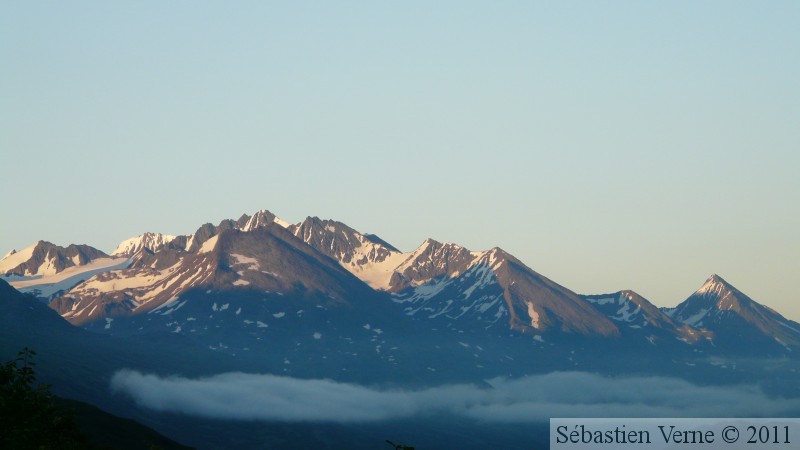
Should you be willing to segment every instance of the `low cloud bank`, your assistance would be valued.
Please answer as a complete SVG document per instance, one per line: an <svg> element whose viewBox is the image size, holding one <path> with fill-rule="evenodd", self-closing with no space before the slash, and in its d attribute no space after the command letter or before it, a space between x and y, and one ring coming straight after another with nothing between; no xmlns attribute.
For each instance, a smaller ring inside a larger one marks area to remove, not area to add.
<svg viewBox="0 0 800 450"><path fill-rule="evenodd" d="M800 399L770 398L754 386L730 386L718 387L698 386L680 379L660 377L634 377L614 378L579 372L557 372L514 379L488 379L491 389L468 385L450 385L420 390L385 390L322 379L304 379L262 374L228 373L203 378L161 377L123 369L111 378L112 390L128 395L140 406L155 410L219 419L283 421L363 422L405 418L417 415L447 413L488 421L511 423L545 421L552 417L788 417L800 412Z"/></svg>

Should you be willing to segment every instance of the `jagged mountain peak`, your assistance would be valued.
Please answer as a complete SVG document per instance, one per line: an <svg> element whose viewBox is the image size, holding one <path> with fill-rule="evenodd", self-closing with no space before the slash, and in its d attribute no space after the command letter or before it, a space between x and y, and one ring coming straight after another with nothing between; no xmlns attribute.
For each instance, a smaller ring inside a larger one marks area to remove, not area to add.
<svg viewBox="0 0 800 450"><path fill-rule="evenodd" d="M306 241L308 238L307 234L310 232L322 232L335 233L340 232L346 234L346 235L361 234L349 226L339 221L331 219L322 219L316 216L309 216L300 223L292 227L295 235ZM303 230L303 233L300 233L296 230Z"/></svg>
<svg viewBox="0 0 800 450"><path fill-rule="evenodd" d="M458 244L428 238L412 251L404 253L376 236L362 233L341 222L309 216L303 222L288 228L300 239L339 262L345 268L375 289L397 293L414 286L419 286L441 278L450 279L460 276L476 265L483 265L495 269L510 256L501 249L496 247L488 251L474 252Z"/></svg>
<svg viewBox="0 0 800 450"><path fill-rule="evenodd" d="M301 223L327 223L325 222L341 223L331 219L321 219L320 217L316 216L307 216L305 220Z"/></svg>
<svg viewBox="0 0 800 450"><path fill-rule="evenodd" d="M419 246L421 247L434 246L441 246L443 242L438 241L435 239L428 237L430 238L425 239L421 245Z"/></svg>
<svg viewBox="0 0 800 450"><path fill-rule="evenodd" d="M264 227L272 223L284 224L285 223L274 214L265 209L261 209L251 216L245 214L241 216L237 222L237 228L243 231L250 231L257 228Z"/></svg>
<svg viewBox="0 0 800 450"><path fill-rule="evenodd" d="M207 239L193 252L166 252L142 256L142 261L125 269L106 272L78 285L51 303L51 307L72 323L81 325L122 316L128 316L181 307L186 302L182 298L188 291L233 292L243 290L271 295L315 295L336 303L347 303L356 299L369 299L377 294L330 259L301 241L277 223L269 223L252 230L222 229ZM159 263L160 258L167 258L166 262Z"/></svg>
<svg viewBox="0 0 800 450"><path fill-rule="evenodd" d="M469 251L469 250L462 246L458 244L450 242L442 241L437 240L433 238L427 238L418 248L418 250L425 250L431 248L435 249L442 248L454 249L456 250L463 249Z"/></svg>
<svg viewBox="0 0 800 450"><path fill-rule="evenodd" d="M233 229L247 232L277 224L285 228L290 225L276 216L276 215L265 209L261 209L252 215L244 214L240 216L237 220L229 219L224 219L216 226L211 223L206 223L201 226L191 235L185 237L185 241L184 250L188 252L196 251L199 248L209 239L223 230L228 230Z"/></svg>
<svg viewBox="0 0 800 450"><path fill-rule="evenodd" d="M485 259L492 260L486 265L493 265L494 259L498 258L502 251L496 248L486 252L474 252L460 245L428 238L414 250L404 253L377 236L362 233L339 221L310 216L302 222L289 227L290 231L303 241L337 261L345 268L375 289L398 292L411 286L417 286L442 276L450 278L463 274L469 268Z"/></svg>
<svg viewBox="0 0 800 450"><path fill-rule="evenodd" d="M429 238L412 251L402 252L377 236L363 233L339 221L310 216L298 224L288 224L263 208L253 214L202 225L192 235L174 236L148 232L123 242L114 255L127 257L129 262L123 271L109 263L109 273L74 289L73 303L65 301L60 310L66 315L79 310L71 308L83 300L95 303L79 303L87 320L102 316L106 311L91 312L95 304L112 310L128 300L157 307L179 296L188 289L253 289L272 292L285 292L291 285L276 281L284 270L293 272L277 263L270 252L291 247L293 257L311 250L306 256L326 266L333 264L376 290L387 291L397 302L406 304L409 311L449 320L470 315L483 324L506 323L513 329L535 335L557 332L586 335L618 336L620 326L675 326L670 323L702 327L714 311L736 314L758 323L761 328L777 313L752 301L717 274L713 274L693 296L677 308L665 314L634 291L620 291L612 298L598 298L609 311L599 310L594 303L537 273L499 246L476 252L455 243ZM331 292L338 299L346 292L329 287L342 284L319 281L319 291ZM24 250L0 259L0 265L23 254ZM296 267L305 273L312 273L311 265L297 263ZM40 240L32 249L56 247ZM779 333L772 333L784 342L795 342ZM302 285L311 287L316 283L304 278ZM319 274L314 280L328 279ZM789 320L783 326L794 327Z"/></svg>
<svg viewBox="0 0 800 450"><path fill-rule="evenodd" d="M670 317L669 312L657 307L644 297L632 290L623 290L611 294L591 295L584 295L583 298L593 305L599 311L619 325L620 329L630 334L638 335L654 345L665 338L670 339L674 338L687 344L694 344L702 340L710 340L714 334L705 330L697 329L685 324L677 322Z"/></svg>
<svg viewBox="0 0 800 450"><path fill-rule="evenodd" d="M622 290L611 294L591 295L584 295L583 298L593 304L614 321L630 323L635 328L640 328L644 326L651 325L660 327L669 326L674 326L673 321L661 310L644 297L632 290Z"/></svg>
<svg viewBox="0 0 800 450"><path fill-rule="evenodd" d="M303 222L290 226L286 229L302 241L336 261L347 270L375 289L387 289L393 271L407 256L377 236L364 234L339 221L324 219L316 217L307 217Z"/></svg>
<svg viewBox="0 0 800 450"><path fill-rule="evenodd" d="M343 233L347 235L352 235L354 234L363 235L363 234L344 223L333 219L323 219L317 216L307 216L303 221L297 224L290 226L294 234L304 240L308 239L307 234L312 231L317 233L321 232L326 233ZM302 233L297 231L302 229Z"/></svg>
<svg viewBox="0 0 800 450"><path fill-rule="evenodd" d="M474 252L458 244L450 242L442 242L428 237L420 246L411 253L412 255L424 255L433 257L435 255L450 256L457 255L474 259L486 252Z"/></svg>
<svg viewBox="0 0 800 450"><path fill-rule="evenodd" d="M111 255L118 256L131 257L138 253L144 248L152 252L158 252L176 239L178 236L164 234L155 232L146 232L140 235L132 237L121 242Z"/></svg>
<svg viewBox="0 0 800 450"><path fill-rule="evenodd" d="M502 260L511 258L516 259L515 257L506 251L499 247L494 247L482 253L486 254L485 255L491 259Z"/></svg>
<svg viewBox="0 0 800 450"><path fill-rule="evenodd" d="M146 248L153 253L157 253L165 249L176 250L186 252L193 252L197 250L209 239L223 230L234 229L245 231L250 231L269 226L274 223L278 224L285 228L291 226L266 209L261 209L252 215L243 214L237 219L224 219L218 224L206 223L198 227L193 234L176 236L154 232L146 232L141 235L132 237L121 242L112 254L116 256L133 257L140 253L141 248Z"/></svg>
<svg viewBox="0 0 800 450"><path fill-rule="evenodd" d="M284 226L297 236L308 243L314 240L320 240L315 235L322 236L327 239L340 240L345 239L349 244L358 246L368 242L378 245L392 252L400 252L397 248L392 245L375 234L363 233L340 221L329 219L322 219L316 216L308 216L305 220L297 224Z"/></svg>
<svg viewBox="0 0 800 450"><path fill-rule="evenodd" d="M401 253L398 249L376 235L362 233L342 222L329 219L321 219L317 217L307 217L303 222L286 227L297 237L326 254L346 265L351 263L359 265L371 263L380 263L390 256Z"/></svg>
<svg viewBox="0 0 800 450"><path fill-rule="evenodd" d="M734 290L735 288L723 278L717 274L712 274L698 290L697 293L703 293L716 291L729 290Z"/></svg>
<svg viewBox="0 0 800 450"><path fill-rule="evenodd" d="M483 253L473 252L466 248L452 243L442 243L429 237L416 249L408 254L406 258L395 268L389 284L389 290L394 293L410 287L420 285L441 277L452 278L464 273L480 259Z"/></svg>
<svg viewBox="0 0 800 450"><path fill-rule="evenodd" d="M0 274L26 276L43 276L54 275L61 272L70 267L85 265L97 258L108 258L107 254L95 248L83 244L79 245L71 244L65 248L47 241L39 240L34 244L18 252L11 253L0 261Z"/></svg>

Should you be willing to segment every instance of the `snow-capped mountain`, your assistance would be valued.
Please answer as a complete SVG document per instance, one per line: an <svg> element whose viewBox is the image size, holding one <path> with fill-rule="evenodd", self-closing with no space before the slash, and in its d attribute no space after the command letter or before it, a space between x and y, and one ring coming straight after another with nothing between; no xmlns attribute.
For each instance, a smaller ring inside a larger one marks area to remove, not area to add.
<svg viewBox="0 0 800 450"><path fill-rule="evenodd" d="M74 324L81 325L104 319L147 312L177 298L183 292L201 285L205 286L225 276L225 270L243 264L238 262L236 255L221 255L215 251L220 236L226 232L250 232L275 227L285 231L287 224L268 211L262 210L251 216L244 214L237 220L223 220L217 227L207 222L191 235L174 236L151 232L121 242L114 253L117 258L109 260L114 264L109 264L91 274L96 276L66 293L51 303L51 307ZM244 279L237 279L232 286L247 286L251 281ZM255 285L264 284L263 280L256 278ZM249 261L248 257L239 255L245 261ZM271 272L261 271L262 275Z"/></svg>
<svg viewBox="0 0 800 450"><path fill-rule="evenodd" d="M61 247L45 241L40 241L35 244L18 252L12 251L0 262L0 276L15 288L23 292L33 294L44 299L48 299L65 291L99 273L126 266L128 262L127 258L111 257L101 251L86 245L70 245L66 247Z"/></svg>
<svg viewBox="0 0 800 450"><path fill-rule="evenodd" d="M396 301L406 304L406 313L432 319L441 317L454 321L463 317L474 317L485 323L490 320L492 325L496 324L524 333L538 336L544 333L563 333L590 336L614 336L619 334L617 327L588 303L573 292L537 273L511 255L499 248L477 253L428 240L407 260L399 267L397 273L406 274L397 278L416 281L394 293ZM446 259L448 255L456 255L455 264L450 264Z"/></svg>
<svg viewBox="0 0 800 450"><path fill-rule="evenodd" d="M731 285L721 277L715 274L706 280L702 287L675 308L667 309L666 313L675 321L697 328L706 329L713 333L715 342L734 342L742 346L749 346L755 340L771 340L783 346L790 347L800 345L800 324L785 318L774 310L758 303Z"/></svg>
<svg viewBox="0 0 800 450"><path fill-rule="evenodd" d="M335 259L344 267L374 288L391 292L396 302L404 304L406 313L415 317L450 321L475 319L485 327L500 325L500 329L510 328L525 333L536 335L552 331L588 335L612 336L619 334L616 326L574 293L533 271L511 255L499 248L481 252L475 252L455 244L428 239L412 252L403 253L381 239L368 237L339 222L309 218L301 224L289 228L311 246Z"/></svg>
<svg viewBox="0 0 800 450"><path fill-rule="evenodd" d="M798 392L793 379L800 367L794 347L800 344L800 325L757 303L716 275L677 308L659 309L632 290L602 295L579 295L543 276L501 248L477 251L431 239L405 253L375 235L362 233L340 222L313 218L291 225L264 210L252 215L200 226L193 234L174 236L149 233L123 241L112 256L100 254L92 260L76 258L73 265L50 275L30 275L53 265L34 258L10 255L1 261L19 268L14 258L31 262L13 278L13 283L40 283L20 288L47 298L42 280L62 280L46 286L55 290L50 306L12 290L0 279L0 347L10 351L29 344L56 358L44 371L62 384L76 383L78 395L91 399L117 370L131 367L151 373L188 373L195 378L223 371L276 374L308 379L326 379L372 385L421 387L440 384L478 383L497 377L514 377L552 371L590 371L613 375L638 373L749 385L765 382L775 392Z"/></svg>
<svg viewBox="0 0 800 450"><path fill-rule="evenodd" d="M363 234L342 223L311 218L297 225L287 224L265 210L258 214L201 226L194 234L154 240L162 245L146 245L147 238L127 242L125 265L96 275L52 300L49 306L74 325L119 336L139 336L168 333L182 336L215 351L252 359L253 367L295 374L312 374L321 367L342 368L368 364L374 370L406 371L409 377L422 377L418 367L442 377L466 376L489 366L502 371L521 370L533 345L541 353L559 336L614 336L618 333L612 322L575 294L530 270L515 258L498 248L476 253L457 245L427 240L418 248L406 254L374 235ZM449 354L445 366L440 355ZM578 362L563 361L567 368Z"/></svg>
<svg viewBox="0 0 800 450"><path fill-rule="evenodd" d="M427 239L404 260L400 265L395 268L389 284L389 290L393 292L400 292L411 287L423 285L441 277L454 278L464 273L471 267L485 259L487 252L473 252L456 244L450 243L442 243L432 239Z"/></svg>
<svg viewBox="0 0 800 450"><path fill-rule="evenodd" d="M207 239L211 237L221 230L230 229L235 229L243 231L249 231L266 226L271 223L278 223L285 228L291 225L265 210L260 210L252 216L244 214L237 220L223 220L219 225L215 226L209 223L203 225L194 234L177 236L153 232L147 232L141 235L132 237L121 242L111 255L130 258L143 251L150 253L156 253L164 249L191 251L196 250Z"/></svg>
<svg viewBox="0 0 800 450"><path fill-rule="evenodd" d="M51 276L61 272L71 267L87 265L93 260L101 258L108 258L109 256L101 251L87 245L78 245L72 244L66 247L62 247L45 241L38 241L37 243L18 252L12 249L0 262L0 275L16 275L22 277Z"/></svg>
<svg viewBox="0 0 800 450"><path fill-rule="evenodd" d="M408 256L374 235L363 234L340 222L329 220L322 220L316 217L308 217L304 222L287 227L293 234L312 247L337 261L343 267L375 289L387 290L395 270L400 263L405 260Z"/></svg>
<svg viewBox="0 0 800 450"><path fill-rule="evenodd" d="M127 239L120 243L112 255L128 258L145 249L152 253L160 251L177 238L177 236L169 235L159 233L145 232L147 233Z"/></svg>
<svg viewBox="0 0 800 450"><path fill-rule="evenodd" d="M618 324L623 334L632 335L640 335L649 342L654 344L660 340L671 337L692 345L703 340L711 340L711 333L673 320L670 316L637 293L630 290L624 290L612 294L590 295L583 295L585 299L601 312Z"/></svg>
<svg viewBox="0 0 800 450"><path fill-rule="evenodd" d="M147 313L157 309L180 308L184 306L181 296L192 289L209 290L220 292L236 290L256 290L263 293L283 294L321 295L326 298L325 304L347 303L348 299L359 299L375 296L373 291L334 262L305 244L280 225L270 221L246 231L235 228L214 227L214 235L206 239L195 237L195 242L203 242L197 250L190 252L172 249L166 249L153 254L142 254L129 268L105 272L79 285L51 303L52 307L73 324L83 325L103 319Z"/></svg>
<svg viewBox="0 0 800 450"><path fill-rule="evenodd" d="M400 329L415 329L420 336L429 333L476 333L485 336L516 336L550 345L565 338L629 340L656 345L704 346L741 338L743 326L788 348L800 344L799 326L751 300L716 276L690 298L673 310L661 310L631 290L605 295L579 295L541 275L499 247L476 252L455 244L426 239L418 248L405 253L375 235L362 233L340 222L310 217L298 224L289 224L264 209L252 215L200 226L194 233L180 236L148 233L122 241L112 257L83 245L60 249L45 242L2 259L3 267L18 272L11 285L51 300L50 306L71 323L99 331L128 334L164 331L203 337L241 334L237 348L247 348L277 326L274 321L293 311L297 324L324 321L330 328L310 331L311 335L335 333L339 339L354 338L356 329L383 329L382 346L399 337L391 333L392 323ZM52 275L31 277L32 273L46 272L64 258L75 265ZM334 310L341 316L333 322L350 324L347 329L331 324ZM219 349L222 341L207 344Z"/></svg>

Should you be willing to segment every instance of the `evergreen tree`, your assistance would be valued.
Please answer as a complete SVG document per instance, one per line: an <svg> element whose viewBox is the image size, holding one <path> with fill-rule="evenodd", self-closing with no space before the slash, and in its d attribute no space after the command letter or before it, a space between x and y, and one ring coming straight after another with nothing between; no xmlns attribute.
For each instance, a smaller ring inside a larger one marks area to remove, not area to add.
<svg viewBox="0 0 800 450"><path fill-rule="evenodd" d="M90 446L81 435L73 418L59 411L54 404L49 385L37 383L34 369L35 363L33 359L36 353L27 347L18 353L17 358L0 365L0 448L27 450L28 449L82 449Z"/></svg>

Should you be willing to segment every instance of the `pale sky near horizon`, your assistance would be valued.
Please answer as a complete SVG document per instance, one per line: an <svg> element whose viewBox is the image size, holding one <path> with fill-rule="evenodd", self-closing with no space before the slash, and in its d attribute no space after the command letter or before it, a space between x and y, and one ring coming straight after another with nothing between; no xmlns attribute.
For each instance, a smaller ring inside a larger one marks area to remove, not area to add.
<svg viewBox="0 0 800 450"><path fill-rule="evenodd" d="M335 219L379 236L407 252L429 237L479 250L500 246L545 276L581 294L633 289L660 306L675 306L715 272L758 301L800 321L800 301L795 283L800 263L800 3L792 1L558 2L4 2L0 15L0 143L3 210L0 222L0 255L44 239L60 245L87 243L110 253L121 240L148 231L187 235L202 224L266 209L293 223L310 216Z"/></svg>

